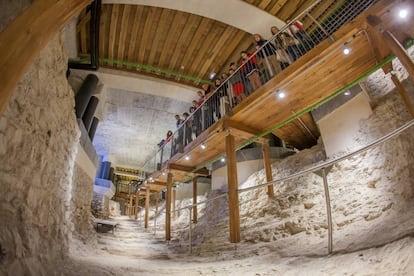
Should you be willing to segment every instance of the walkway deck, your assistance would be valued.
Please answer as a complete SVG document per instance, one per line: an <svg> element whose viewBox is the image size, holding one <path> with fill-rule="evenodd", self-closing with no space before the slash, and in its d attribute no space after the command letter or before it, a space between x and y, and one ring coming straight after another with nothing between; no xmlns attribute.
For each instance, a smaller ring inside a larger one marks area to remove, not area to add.
<svg viewBox="0 0 414 276"><path fill-rule="evenodd" d="M380 24L381 29L390 31L399 41L403 41L414 34L413 25L407 21L403 22L397 18L395 10L403 1L386 0L379 2L333 34L334 40L327 39L321 43L283 71L262 86L235 108L232 116L223 118L203 133L194 141L185 147L184 151L173 156L165 166L151 176L159 182L166 182L167 174L161 174L163 170L168 169L173 173L173 181L184 181L194 176L198 169L226 154L225 136L231 133L235 138L236 149L252 141L264 137L271 132L298 149L306 148L316 144L316 140L319 136L318 130L309 112L312 109L341 92L348 86L355 83L368 73L390 62L392 55L390 48L385 45L382 35L374 25ZM343 50L345 44L351 48L350 55L344 55ZM283 91L287 96L281 100L277 97L277 91ZM206 145L206 150L199 147L202 143ZM298 118L302 119L301 124L294 120ZM204 169L200 174L206 174ZM189 161L184 157L189 156Z"/></svg>

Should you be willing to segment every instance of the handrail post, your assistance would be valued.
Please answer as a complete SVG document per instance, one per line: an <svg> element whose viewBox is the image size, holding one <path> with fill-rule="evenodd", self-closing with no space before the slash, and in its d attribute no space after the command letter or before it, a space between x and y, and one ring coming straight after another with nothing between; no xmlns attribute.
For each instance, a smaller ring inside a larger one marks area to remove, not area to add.
<svg viewBox="0 0 414 276"><path fill-rule="evenodd" d="M157 222L157 220L158 212L155 212L154 221L154 236L156 236Z"/></svg>
<svg viewBox="0 0 414 276"><path fill-rule="evenodd" d="M331 254L333 250L333 235L332 220L331 209L330 200L329 189L328 184L326 170L324 166L322 169L322 175L323 179L325 196L327 212L328 232L328 250L329 254Z"/></svg>
<svg viewBox="0 0 414 276"><path fill-rule="evenodd" d="M192 225L191 227L192 221L192 207L190 207L188 208L189 212L189 241L190 255L192 252Z"/></svg>

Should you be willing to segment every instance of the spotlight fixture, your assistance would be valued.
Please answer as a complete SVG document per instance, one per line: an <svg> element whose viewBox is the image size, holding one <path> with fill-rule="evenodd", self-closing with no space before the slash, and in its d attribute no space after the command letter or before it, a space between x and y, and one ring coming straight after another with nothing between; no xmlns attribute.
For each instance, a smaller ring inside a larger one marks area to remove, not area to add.
<svg viewBox="0 0 414 276"><path fill-rule="evenodd" d="M221 162L223 163L227 160L224 158L225 157L221 158Z"/></svg>
<svg viewBox="0 0 414 276"><path fill-rule="evenodd" d="M350 54L351 52L351 48L349 48L348 43L345 43L344 46L345 46L343 52L345 56L346 54L346 56Z"/></svg>
<svg viewBox="0 0 414 276"><path fill-rule="evenodd" d="M400 9L398 14L401 19L405 19L406 18L408 14L408 10L406 9Z"/></svg>
<svg viewBox="0 0 414 276"><path fill-rule="evenodd" d="M345 97L346 96L350 96L351 94L352 93L348 90L349 91L344 92Z"/></svg>
<svg viewBox="0 0 414 276"><path fill-rule="evenodd" d="M206 149L206 145L203 143L200 145L201 149Z"/></svg>
<svg viewBox="0 0 414 276"><path fill-rule="evenodd" d="M190 158L187 154L185 157L185 161L186 159L188 161Z"/></svg>
<svg viewBox="0 0 414 276"><path fill-rule="evenodd" d="M284 92L280 91L278 91L277 95L279 99L282 99L286 97L286 94Z"/></svg>
<svg viewBox="0 0 414 276"><path fill-rule="evenodd" d="M211 72L209 76L210 80L213 80L215 78L216 74L215 72Z"/></svg>

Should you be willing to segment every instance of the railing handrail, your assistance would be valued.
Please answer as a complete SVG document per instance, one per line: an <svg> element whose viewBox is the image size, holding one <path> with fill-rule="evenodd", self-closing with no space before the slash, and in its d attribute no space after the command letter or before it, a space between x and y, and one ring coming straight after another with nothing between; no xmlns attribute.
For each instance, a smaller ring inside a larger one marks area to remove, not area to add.
<svg viewBox="0 0 414 276"><path fill-rule="evenodd" d="M243 67L247 63L253 58L268 45L272 43L276 38L279 35L284 32L288 29L290 25L294 24L297 20L306 14L318 4L322 1L320 0L316 0L316 1L294 18L290 23L286 24L275 34L269 39L260 47L254 52L251 55L246 61L240 64L235 71L224 80L222 82L208 97L204 99L203 103L199 106L190 114L188 118L181 123L181 124L173 133L170 140L162 145L155 153L154 156L157 156L158 153L161 152L168 143L172 143L173 137L180 131L182 131L182 129L191 118L194 119L196 112L206 105L207 101L208 101L227 83L228 83L233 76L240 72ZM152 157L146 161L143 166L144 167L151 161L153 157Z"/></svg>

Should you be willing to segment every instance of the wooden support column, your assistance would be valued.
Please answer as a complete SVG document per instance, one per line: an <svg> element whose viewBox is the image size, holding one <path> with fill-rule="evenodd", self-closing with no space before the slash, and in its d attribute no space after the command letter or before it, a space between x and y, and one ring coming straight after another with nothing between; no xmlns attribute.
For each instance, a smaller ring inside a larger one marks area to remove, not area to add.
<svg viewBox="0 0 414 276"><path fill-rule="evenodd" d="M235 140L233 135L229 134L226 138L226 149L227 163L228 185L229 207L229 217L230 239L230 243L236 243L240 242L240 227L239 206L238 189L237 166L237 162L235 144Z"/></svg>
<svg viewBox="0 0 414 276"><path fill-rule="evenodd" d="M272 171L270 161L269 148L269 144L266 142L265 142L262 149L263 155L264 165L266 176L266 181L269 182L273 181ZM273 184L271 184L267 186L267 193L269 197L273 197L274 195L274 189Z"/></svg>
<svg viewBox="0 0 414 276"><path fill-rule="evenodd" d="M129 203L129 218L133 217L132 216L133 206L133 196L134 195L130 194Z"/></svg>
<svg viewBox="0 0 414 276"><path fill-rule="evenodd" d="M139 208L138 209L139 205L138 207L139 199L139 193L136 193L135 196L135 220L139 219L138 218L138 214Z"/></svg>
<svg viewBox="0 0 414 276"><path fill-rule="evenodd" d="M145 206L145 223L144 228L148 228L149 214L150 197L150 187L146 187L146 191Z"/></svg>
<svg viewBox="0 0 414 276"><path fill-rule="evenodd" d="M171 207L172 187L172 173L169 172L167 176L167 184L166 203L166 221L165 226L166 236L166 240L170 240L171 238Z"/></svg>
<svg viewBox="0 0 414 276"><path fill-rule="evenodd" d="M193 210L193 223L197 223L197 205L194 204L197 204L197 182L198 178L199 177L195 176L193 178L193 205L194 203Z"/></svg>
<svg viewBox="0 0 414 276"><path fill-rule="evenodd" d="M176 217L176 211L175 213L176 207L176 189L175 186L172 190L172 218L175 219Z"/></svg>
<svg viewBox="0 0 414 276"><path fill-rule="evenodd" d="M385 42L390 49L396 56L400 61L406 69L409 75L414 82L414 64L410 57L401 44L390 31L384 31L382 34Z"/></svg>
<svg viewBox="0 0 414 276"><path fill-rule="evenodd" d="M0 34L0 85L1 89L0 100L0 114L2 114L10 98L18 83L34 60L54 35L56 35L69 20L76 15L92 1L90 0L74 0L70 1L64 0L37 0L16 17Z"/></svg>
<svg viewBox="0 0 414 276"><path fill-rule="evenodd" d="M412 103L406 90L401 83L398 78L395 74L391 73L391 79L396 87L398 92L402 98L412 118L414 118L414 107Z"/></svg>

